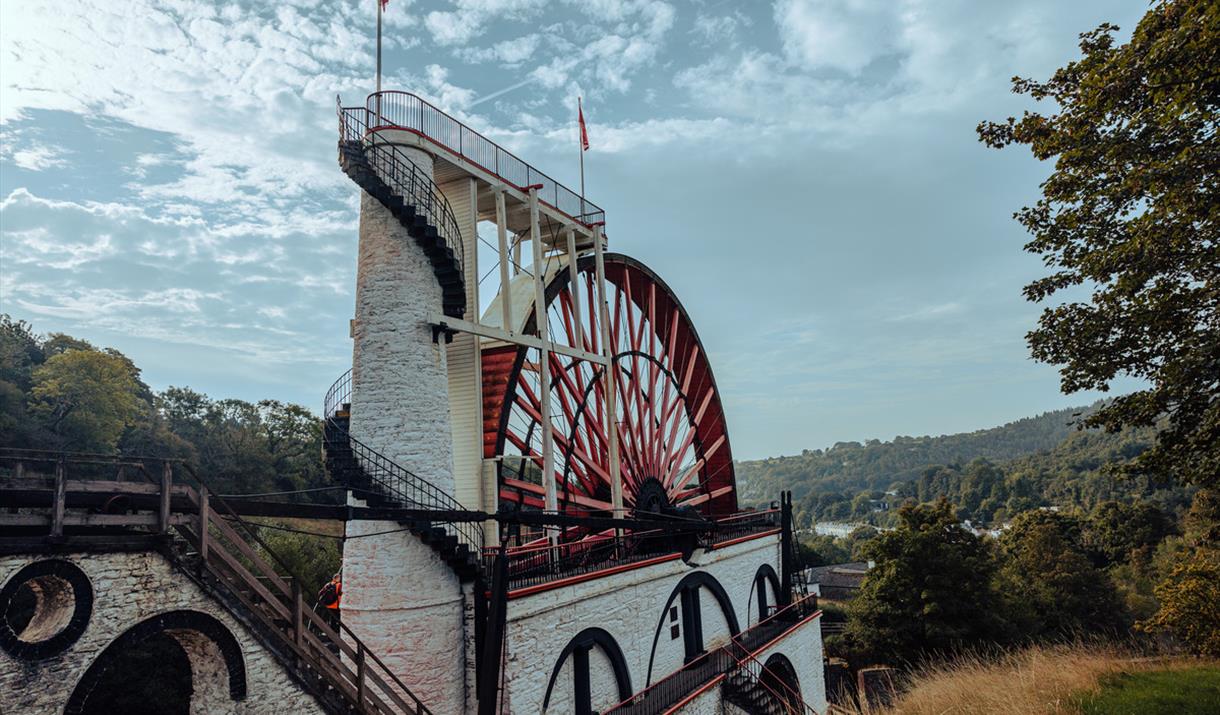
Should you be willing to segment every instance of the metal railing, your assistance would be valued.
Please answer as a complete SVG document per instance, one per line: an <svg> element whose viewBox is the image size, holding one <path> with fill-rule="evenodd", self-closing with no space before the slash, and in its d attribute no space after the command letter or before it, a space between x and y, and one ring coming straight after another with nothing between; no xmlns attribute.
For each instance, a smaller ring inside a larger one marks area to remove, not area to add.
<svg viewBox="0 0 1220 715"><path fill-rule="evenodd" d="M359 145L369 166L390 191L415 208L416 214L424 216L451 250L459 274L464 276L463 263L464 258L462 234L449 202L430 176L415 165L404 151L395 145L377 141L377 134L369 130L370 116L365 107L338 107L340 144Z"/></svg>
<svg viewBox="0 0 1220 715"><path fill-rule="evenodd" d="M352 436L348 430L333 419L340 406L351 403L352 382L350 369L336 381L328 391L324 400L324 414L329 426L339 433L339 444L330 444L333 440L327 437L327 450L348 451L348 455L338 454L339 462L348 457L349 469L359 470L359 475L369 479L371 490L405 508L442 512L463 512L468 511L449 494ZM431 526L440 528L467 546L476 563L482 566L483 540L482 524L475 522L442 521L438 518ZM358 474L339 474L340 478L348 482Z"/></svg>
<svg viewBox="0 0 1220 715"><path fill-rule="evenodd" d="M341 697L364 714L428 715L430 711L346 625L335 628L305 604L308 587L284 560L260 538L256 528L241 518L184 460L77 453L57 453L0 448L0 465L12 473L5 479L17 485L49 476L42 470L51 469L50 515L45 518L51 538L64 538L64 526L105 526L171 536L194 549L200 573L206 573L242 605L247 614L262 626L254 631L275 637L278 652L290 653L299 663L326 680L331 688L323 690ZM117 513L69 513L73 502L100 495L118 495L136 501L122 504ZM0 525L35 526L39 513L0 516ZM99 481L98 469L114 466L116 472Z"/></svg>
<svg viewBox="0 0 1220 715"><path fill-rule="evenodd" d="M608 711L608 715L660 715L691 699L703 690L741 667L745 657L753 657L760 649L786 633L803 621L817 613L817 598L810 596L793 603L732 638L729 643L699 656L681 669L659 680Z"/></svg>
<svg viewBox="0 0 1220 715"><path fill-rule="evenodd" d="M725 679L725 687L746 695L751 687L767 694L781 709L784 715L818 715L816 711L805 702L800 692L776 673L769 669L749 652L735 652L731 645L729 651L736 659L738 665L727 673Z"/></svg>
<svg viewBox="0 0 1220 715"><path fill-rule="evenodd" d="M694 546L712 548L727 541L775 529L775 512L768 511L740 515L702 524L686 524L685 528L624 531L620 534L602 534L551 545L509 547L507 568L510 590L531 587L555 581L641 562L688 551ZM488 569L495 554L495 549L488 549L484 556Z"/></svg>
<svg viewBox="0 0 1220 715"><path fill-rule="evenodd" d="M539 200L587 226L606 221L604 210L530 165L437 107L409 92L388 90L368 95L365 107L372 118L373 129L403 129L421 134L459 156L523 190L530 186L539 185Z"/></svg>
<svg viewBox="0 0 1220 715"><path fill-rule="evenodd" d="M507 555L507 570L510 590L526 588L666 556L682 550L674 544L674 535L660 531L601 535L567 543L510 549ZM496 554L496 549L487 549L483 556L488 569Z"/></svg>

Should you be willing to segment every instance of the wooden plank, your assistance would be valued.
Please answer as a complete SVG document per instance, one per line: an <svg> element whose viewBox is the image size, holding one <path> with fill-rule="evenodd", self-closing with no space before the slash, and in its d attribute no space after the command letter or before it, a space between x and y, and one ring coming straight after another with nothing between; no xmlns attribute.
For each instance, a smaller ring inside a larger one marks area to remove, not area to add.
<svg viewBox="0 0 1220 715"><path fill-rule="evenodd" d="M239 579L240 583L256 593L260 598L274 609L278 617L288 620L291 616L287 608L281 600L274 595L245 568L235 556L229 554L226 550L214 548L211 553L226 565Z"/></svg>
<svg viewBox="0 0 1220 715"><path fill-rule="evenodd" d="M268 565L263 556L257 553L240 534L222 518L211 520L212 525L216 528L240 554L250 560L262 575L276 584L281 595L285 597L292 596L284 583L283 578Z"/></svg>
<svg viewBox="0 0 1220 715"><path fill-rule="evenodd" d="M140 495L159 495L161 488L159 484L146 482L67 479L66 484L66 493L86 493ZM9 489L21 489L50 491L54 489L53 482L44 478L32 478L27 476L5 480L5 487ZM189 487L177 485L172 488L172 495L178 497L186 496L189 492Z"/></svg>

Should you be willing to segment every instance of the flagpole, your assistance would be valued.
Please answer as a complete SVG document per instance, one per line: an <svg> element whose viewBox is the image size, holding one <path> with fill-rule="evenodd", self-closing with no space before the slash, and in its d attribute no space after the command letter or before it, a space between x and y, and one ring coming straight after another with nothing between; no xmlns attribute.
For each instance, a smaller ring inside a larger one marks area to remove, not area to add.
<svg viewBox="0 0 1220 715"><path fill-rule="evenodd" d="M578 143L578 149L580 160L580 192L581 204L580 209L582 217L586 213L585 208L585 188L584 165L583 156L585 152L584 145L584 130L582 125L578 123L578 130L577 135ZM583 118L582 98L578 95L578 117Z"/></svg>
<svg viewBox="0 0 1220 715"><path fill-rule="evenodd" d="M380 94L381 88L382 60L382 16L384 4L384 0L377 0L377 17L376 56L376 78L375 91Z"/></svg>

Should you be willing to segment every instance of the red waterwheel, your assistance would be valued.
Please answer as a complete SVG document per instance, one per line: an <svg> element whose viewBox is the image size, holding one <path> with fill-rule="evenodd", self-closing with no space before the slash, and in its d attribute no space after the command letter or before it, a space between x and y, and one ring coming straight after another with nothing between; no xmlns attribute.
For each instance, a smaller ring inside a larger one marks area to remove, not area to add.
<svg viewBox="0 0 1220 715"><path fill-rule="evenodd" d="M650 270L636 260L617 254L605 254L605 274L619 426L619 446L624 506L629 510L693 509L706 516L727 515L737 509L733 463L720 397L706 355L688 315L670 289ZM612 507L604 366L552 352L550 356L554 473L559 511L571 514L608 514ZM499 501L540 509L544 507L539 350L509 345L483 350L484 420L485 457L498 457ZM577 286L570 283L568 267L552 265L545 292L550 340L600 354L602 334L597 318L594 259L589 255L578 260ZM526 334L537 332L533 300L523 307Z"/></svg>

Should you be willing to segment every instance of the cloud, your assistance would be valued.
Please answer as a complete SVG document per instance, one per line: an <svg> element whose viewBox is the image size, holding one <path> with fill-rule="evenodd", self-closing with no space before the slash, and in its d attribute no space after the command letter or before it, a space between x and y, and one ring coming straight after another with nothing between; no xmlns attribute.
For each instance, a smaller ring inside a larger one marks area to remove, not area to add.
<svg viewBox="0 0 1220 715"><path fill-rule="evenodd" d="M878 3L867 0L779 0L775 6L775 20L784 50L789 59L811 69L832 67L854 75L878 58L895 50L892 43L900 22L901 2Z"/></svg>
<svg viewBox="0 0 1220 715"><path fill-rule="evenodd" d="M542 37L535 33L521 36L515 39L502 41L485 48L464 48L457 53L459 57L468 62L476 63L491 62L497 62L511 68L520 64L531 58L539 47Z"/></svg>
<svg viewBox="0 0 1220 715"><path fill-rule="evenodd" d="M425 25L431 34L434 41L442 46L463 45L480 36L485 32L488 24L494 20L513 19L528 19L545 6L545 0L454 0L454 11L430 11L425 17Z"/></svg>
<svg viewBox="0 0 1220 715"><path fill-rule="evenodd" d="M64 167L68 163L64 158L66 154L64 150L39 143L32 143L11 152L11 159L15 165L28 171L39 171ZM6 153L11 147L6 147Z"/></svg>
<svg viewBox="0 0 1220 715"><path fill-rule="evenodd" d="M732 14L715 16L702 14L697 15L689 32L703 46L736 45L739 28L751 26L752 22L748 16L739 11Z"/></svg>

